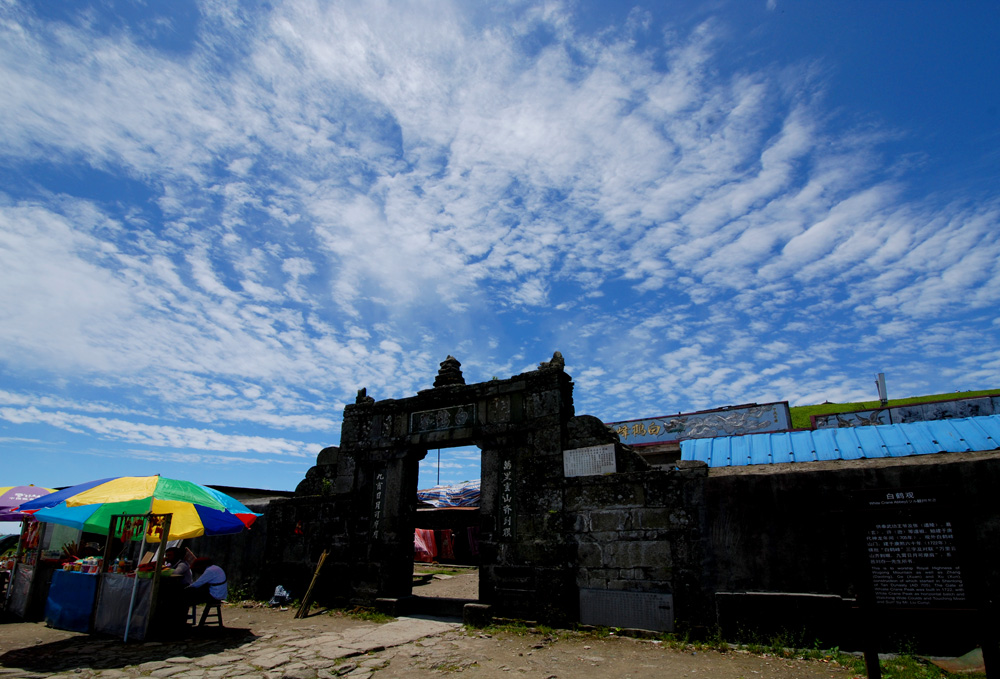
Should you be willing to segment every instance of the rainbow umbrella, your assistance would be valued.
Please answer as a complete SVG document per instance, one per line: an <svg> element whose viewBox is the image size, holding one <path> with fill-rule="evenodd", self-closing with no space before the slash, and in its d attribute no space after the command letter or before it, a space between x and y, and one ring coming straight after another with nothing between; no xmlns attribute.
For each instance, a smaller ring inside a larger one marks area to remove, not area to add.
<svg viewBox="0 0 1000 679"><path fill-rule="evenodd" d="M11 510L20 504L54 492L54 489L39 487L32 485L13 486L0 487L0 521L19 521L26 517L22 514Z"/></svg>
<svg viewBox="0 0 1000 679"><path fill-rule="evenodd" d="M206 535L222 535L238 533L250 526L260 514L255 513L233 498L216 490L191 482L165 478L157 475L144 477L117 477L97 480L67 488L21 504L16 510L33 515L39 521L71 526L87 532L106 533L114 515L172 514L168 541Z"/></svg>

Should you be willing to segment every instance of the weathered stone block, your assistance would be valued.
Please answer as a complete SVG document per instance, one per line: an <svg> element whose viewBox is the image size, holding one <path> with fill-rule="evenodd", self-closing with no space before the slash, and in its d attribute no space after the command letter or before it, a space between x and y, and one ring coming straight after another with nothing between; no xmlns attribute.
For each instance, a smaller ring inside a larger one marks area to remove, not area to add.
<svg viewBox="0 0 1000 679"><path fill-rule="evenodd" d="M644 492L641 484L619 482L612 477L578 477L569 481L565 494L565 507L571 511L578 511L599 508L607 509L621 507L631 507L644 505Z"/></svg>
<svg viewBox="0 0 1000 679"><path fill-rule="evenodd" d="M579 537L589 542L594 542L602 544L611 544L619 542L621 534L616 531L596 532L596 531Z"/></svg>
<svg viewBox="0 0 1000 679"><path fill-rule="evenodd" d="M619 568L626 568L650 566L655 567L669 562L671 550L669 543L647 541L645 542L620 542L609 545L605 548L606 565L613 565Z"/></svg>
<svg viewBox="0 0 1000 679"><path fill-rule="evenodd" d="M671 516L674 510L671 508L638 508L632 510L632 525L637 528L646 529L668 529L672 527Z"/></svg>
<svg viewBox="0 0 1000 679"><path fill-rule="evenodd" d="M471 627L480 628L487 626L492 622L493 617L492 606L486 604L474 603L464 604L463 611L463 623Z"/></svg>
<svg viewBox="0 0 1000 679"><path fill-rule="evenodd" d="M596 543L585 543L578 546L578 560L580 568L598 568L604 565L603 558L603 551L601 545Z"/></svg>
<svg viewBox="0 0 1000 679"><path fill-rule="evenodd" d="M596 511L590 513L592 529L594 531L616 531L627 530L631 528L631 516L627 510L619 510L615 511Z"/></svg>
<svg viewBox="0 0 1000 679"><path fill-rule="evenodd" d="M528 416L536 418L559 414L562 401L562 394L560 390L550 390L533 393L528 402Z"/></svg>
<svg viewBox="0 0 1000 679"><path fill-rule="evenodd" d="M665 582L671 580L673 576L673 569L670 563L655 567L646 567L642 569L643 575L639 578L644 580Z"/></svg>
<svg viewBox="0 0 1000 679"><path fill-rule="evenodd" d="M337 464L339 453L339 447L335 446L331 446L323 449L318 455L316 464L320 466Z"/></svg>

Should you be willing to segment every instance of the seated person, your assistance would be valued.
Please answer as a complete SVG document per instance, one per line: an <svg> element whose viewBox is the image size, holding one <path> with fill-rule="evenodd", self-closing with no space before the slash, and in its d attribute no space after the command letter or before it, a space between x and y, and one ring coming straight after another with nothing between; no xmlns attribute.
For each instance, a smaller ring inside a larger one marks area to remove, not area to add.
<svg viewBox="0 0 1000 679"><path fill-rule="evenodd" d="M193 581L191 567L184 558L183 552L180 548L172 547L165 550L164 561L164 565L172 569L171 577L178 577L182 579L182 583L186 586L192 584Z"/></svg>
<svg viewBox="0 0 1000 679"><path fill-rule="evenodd" d="M214 603L226 599L228 592L225 573L221 567L215 565L210 558L204 557L195 560L191 566L191 570L195 578L191 585L188 585L185 589L190 604L202 603Z"/></svg>

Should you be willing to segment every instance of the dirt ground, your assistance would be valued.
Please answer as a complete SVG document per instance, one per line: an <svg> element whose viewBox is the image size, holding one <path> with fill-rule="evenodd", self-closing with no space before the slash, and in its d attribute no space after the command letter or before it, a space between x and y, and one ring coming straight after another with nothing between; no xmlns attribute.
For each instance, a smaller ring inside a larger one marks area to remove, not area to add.
<svg viewBox="0 0 1000 679"><path fill-rule="evenodd" d="M797 679L826 678L849 679L853 675L842 667L827 662L784 659L735 651L721 652L671 648L657 641L559 631L546 633L508 628L488 631L459 628L450 633L378 652L377 656L386 662L375 673L378 679L461 673L470 679L510 679L513 675L546 679L562 678L599 679L656 676L732 679ZM130 655L137 664L145 659L185 653L198 646L198 653L221 653L260 638L293 630L301 638L373 623L358 620L338 611L314 609L307 618L295 619L295 608L281 610L247 602L226 604L224 610L225 632L207 637L197 635L160 644L130 644L116 647L115 653ZM43 623L24 623L15 618L0 619L0 666L14 664L28 656L67 652L87 642L89 636L50 628ZM417 566L414 576L414 595L475 599L478 595L478 573L473 569L433 574L440 566Z"/></svg>
<svg viewBox="0 0 1000 679"><path fill-rule="evenodd" d="M478 600L478 569L465 567L442 566L429 564L415 564L412 594L416 596L454 598ZM437 571L448 571L443 574Z"/></svg>
<svg viewBox="0 0 1000 679"><path fill-rule="evenodd" d="M518 676L546 679L562 678L597 679L660 676L723 679L849 679L854 676L843 667L816 661L790 660L733 651L726 652L679 650L648 640L567 632L549 633L458 629L446 634L377 653L386 663L375 674L378 679L392 679L424 675L449 675L459 672L470 679L507 679ZM303 619L295 619L293 609L284 611L263 607L244 608L239 605L226 605L224 612L227 635L216 639L219 654L266 635L293 630L302 638L368 623L320 609ZM84 643L86 635L51 629L41 623L5 622L0 624L0 667L28 653L44 655L71 649L74 643ZM130 644L120 650L129 653L137 664L149 658L160 658L188 652L190 644L199 643L199 654L211 651L206 642L187 639L163 644Z"/></svg>
<svg viewBox="0 0 1000 679"><path fill-rule="evenodd" d="M469 679L508 679L519 676L541 679L607 679L611 677L626 679L644 679L650 676L705 678L710 679L852 679L856 676L843 667L815 661L789 660L732 651L724 653L673 649L653 641L611 636L598 638L593 635L557 631L550 634L530 633L520 635L505 631L491 633L465 630L430 643L420 642L386 652L389 663L377 672L376 679L403 679L414 676L460 672Z"/></svg>

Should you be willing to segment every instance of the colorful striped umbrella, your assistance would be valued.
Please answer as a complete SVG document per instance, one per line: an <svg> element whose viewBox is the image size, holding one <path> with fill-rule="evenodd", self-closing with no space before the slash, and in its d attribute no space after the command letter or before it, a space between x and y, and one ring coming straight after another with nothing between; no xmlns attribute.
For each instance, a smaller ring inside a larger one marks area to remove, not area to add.
<svg viewBox="0 0 1000 679"><path fill-rule="evenodd" d="M21 504L47 494L52 493L54 489L39 487L32 485L25 486L16 486L0 487L0 521L20 521L25 515L10 510L15 507Z"/></svg>
<svg viewBox="0 0 1000 679"><path fill-rule="evenodd" d="M158 475L145 477L119 477L96 480L61 490L20 505L17 510L31 514L40 521L70 526L89 532L104 533L108 531L112 516L124 514L172 514L168 540L176 540L204 535L221 535L238 533L247 528L260 516L226 494L192 482L165 478ZM156 541L148 535L147 541Z"/></svg>

